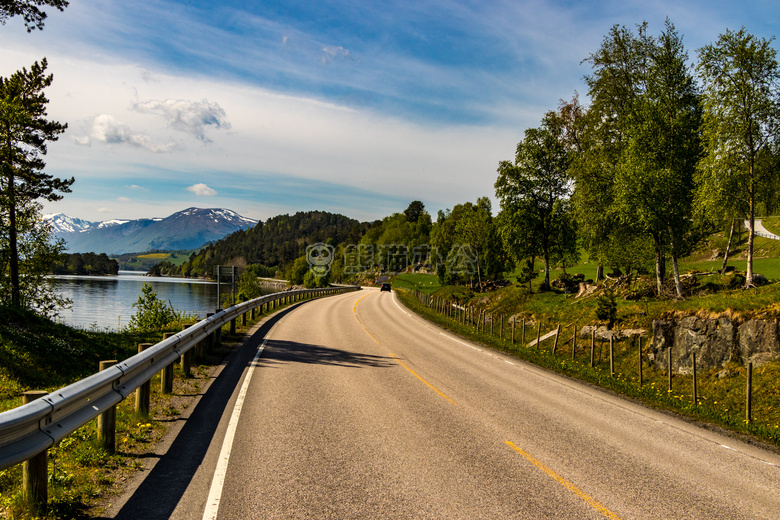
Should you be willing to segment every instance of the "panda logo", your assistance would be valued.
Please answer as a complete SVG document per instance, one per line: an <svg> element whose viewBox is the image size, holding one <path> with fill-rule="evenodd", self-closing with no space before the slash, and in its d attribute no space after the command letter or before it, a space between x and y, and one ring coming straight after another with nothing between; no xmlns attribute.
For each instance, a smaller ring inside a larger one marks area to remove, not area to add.
<svg viewBox="0 0 780 520"><path fill-rule="evenodd" d="M330 270L333 260L335 251L334 247L323 243L316 243L306 247L306 257L311 270L316 277L321 277L327 275Z"/></svg>

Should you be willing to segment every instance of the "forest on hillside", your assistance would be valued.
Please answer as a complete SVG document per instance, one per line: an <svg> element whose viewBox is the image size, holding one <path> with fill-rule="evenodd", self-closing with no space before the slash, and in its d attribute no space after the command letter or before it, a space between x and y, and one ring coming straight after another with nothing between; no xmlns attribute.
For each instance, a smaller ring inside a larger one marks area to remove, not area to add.
<svg viewBox="0 0 780 520"><path fill-rule="evenodd" d="M191 254L187 261L178 266L166 261L159 263L150 270L151 275L194 277L207 277L212 276L214 265L233 265L241 267L253 266L253 271L259 276L272 277L284 273L286 267L304 254L307 246L316 243L338 244L347 241L358 241L370 225L341 215L320 211L311 211L276 216L258 224L253 228L238 231Z"/></svg>

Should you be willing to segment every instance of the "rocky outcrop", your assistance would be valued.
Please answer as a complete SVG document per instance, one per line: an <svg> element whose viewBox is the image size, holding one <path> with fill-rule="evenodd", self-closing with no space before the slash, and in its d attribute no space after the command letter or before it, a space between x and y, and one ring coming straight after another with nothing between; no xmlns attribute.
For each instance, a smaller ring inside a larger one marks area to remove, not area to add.
<svg viewBox="0 0 780 520"><path fill-rule="evenodd" d="M767 361L780 359L780 342L778 336L778 325L777 321L751 320L739 327L738 345L740 354L744 363L752 362L754 366L759 366L766 363Z"/></svg>
<svg viewBox="0 0 780 520"><path fill-rule="evenodd" d="M726 363L733 361L744 363L752 362L756 367L771 360L780 360L780 343L778 321L751 320L737 327L728 318L708 319L692 316L676 321L657 320L653 322L653 339L650 346L649 359L660 369L667 369L670 352L672 357L672 371L679 373L691 373L693 368L693 353L696 357L697 369L705 370L722 367Z"/></svg>

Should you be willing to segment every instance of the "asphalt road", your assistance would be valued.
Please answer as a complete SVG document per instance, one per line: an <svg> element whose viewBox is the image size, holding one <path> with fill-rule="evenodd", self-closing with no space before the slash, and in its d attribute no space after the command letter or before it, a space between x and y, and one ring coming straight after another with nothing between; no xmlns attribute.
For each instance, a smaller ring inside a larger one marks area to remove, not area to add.
<svg viewBox="0 0 780 520"><path fill-rule="evenodd" d="M780 519L780 455L695 426L454 337L404 310L391 293L365 290L301 304L267 325L244 358L233 359L235 391L212 405L200 403L213 415L199 437L203 445L178 450L179 463L165 455L151 482L115 518L133 518L132 504L159 502L142 513L144 518L295 519L398 519L561 518ZM250 360L262 340L261 355ZM172 491L162 491L167 478Z"/></svg>

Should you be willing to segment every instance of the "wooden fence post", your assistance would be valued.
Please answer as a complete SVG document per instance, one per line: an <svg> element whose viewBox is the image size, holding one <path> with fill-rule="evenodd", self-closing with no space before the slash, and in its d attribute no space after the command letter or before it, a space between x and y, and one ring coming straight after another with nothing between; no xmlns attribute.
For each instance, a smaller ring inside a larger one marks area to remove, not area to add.
<svg viewBox="0 0 780 520"><path fill-rule="evenodd" d="M516 319L514 316L512 319L511 338L511 342L514 346L515 342L515 335Z"/></svg>
<svg viewBox="0 0 780 520"><path fill-rule="evenodd" d="M540 337L541 325L541 321L538 322L537 331L536 348L538 351L540 344Z"/></svg>
<svg viewBox="0 0 780 520"><path fill-rule="evenodd" d="M746 400L746 421L751 423L752 419L752 362L749 362L747 368L747 377Z"/></svg>
<svg viewBox="0 0 780 520"><path fill-rule="evenodd" d="M610 375L614 377L614 336L610 334L609 344L610 366Z"/></svg>
<svg viewBox="0 0 780 520"><path fill-rule="evenodd" d="M673 348L669 347L668 352L668 388L669 392L671 392L673 388L672 379L673 378L672 373L672 349Z"/></svg>
<svg viewBox="0 0 780 520"><path fill-rule="evenodd" d="M594 363L595 345L595 329L594 327L591 331L591 346L590 365L592 369L595 365Z"/></svg>
<svg viewBox="0 0 780 520"><path fill-rule="evenodd" d="M524 347L526 344L525 340L526 334L525 335L526 328L526 321L524 317L522 323L521 338L521 342L523 345Z"/></svg>
<svg viewBox="0 0 780 520"><path fill-rule="evenodd" d="M26 508L35 513L45 512L47 508L48 496L48 450L45 450L32 458L22 463L23 481L22 494L24 503ZM44 391L28 391L23 393L23 403L27 404L48 394Z"/></svg>
<svg viewBox="0 0 780 520"><path fill-rule="evenodd" d="M639 349L638 347L639 363L639 386L642 387L643 385L643 375L642 352L642 337L638 335L638 341Z"/></svg>
<svg viewBox="0 0 780 520"><path fill-rule="evenodd" d="M693 402L694 406L698 406L697 385L697 376L696 357L695 352L692 352L693 377Z"/></svg>
<svg viewBox="0 0 780 520"><path fill-rule="evenodd" d="M572 358L573 362L575 360L576 352L576 345L577 329L576 322L573 326L572 347Z"/></svg>
<svg viewBox="0 0 780 520"><path fill-rule="evenodd" d="M557 325L555 338L552 351L552 354L555 355L557 348L559 338L561 330L561 326L560 323Z"/></svg>

